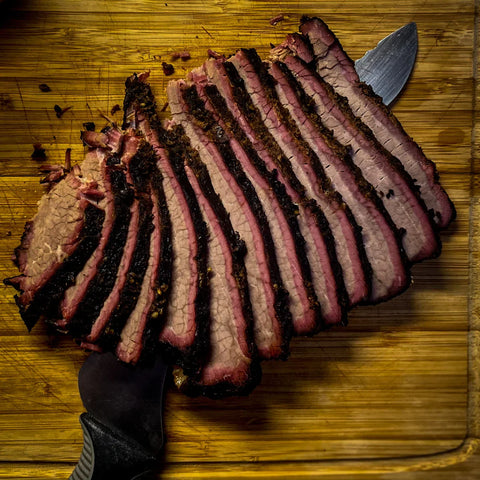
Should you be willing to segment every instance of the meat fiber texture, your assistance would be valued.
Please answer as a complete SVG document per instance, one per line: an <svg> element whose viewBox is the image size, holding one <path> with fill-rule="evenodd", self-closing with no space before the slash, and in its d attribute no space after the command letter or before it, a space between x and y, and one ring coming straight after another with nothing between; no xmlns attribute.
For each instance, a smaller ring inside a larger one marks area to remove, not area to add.
<svg viewBox="0 0 480 480"><path fill-rule="evenodd" d="M456 210L440 184L437 170L378 97L358 79L353 64L330 29L319 19L303 18L299 33L290 34L263 62L253 49L241 49L229 58L217 55L189 73L186 79L169 82L167 90L172 119L161 122L146 72L127 79L122 130L113 125L99 132L85 132L81 135L87 150L82 166L50 177L53 183L40 201L37 215L29 222L13 258L21 274L4 281L19 291L15 301L29 330L41 318L75 337L84 348L101 351L114 350L121 361L133 364L150 361L153 352L160 351L166 362L174 366L175 383L188 394L216 397L249 393L261 380L261 361L288 357L291 336L314 334L333 326L346 324L348 311L357 305L384 302L410 286L410 265L440 253L439 231L453 219Z"/></svg>

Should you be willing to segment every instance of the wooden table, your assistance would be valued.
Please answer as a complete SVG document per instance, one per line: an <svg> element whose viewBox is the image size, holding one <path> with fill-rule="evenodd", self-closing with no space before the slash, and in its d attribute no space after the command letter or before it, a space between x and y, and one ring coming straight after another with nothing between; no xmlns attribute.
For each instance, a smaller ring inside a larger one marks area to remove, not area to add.
<svg viewBox="0 0 480 480"><path fill-rule="evenodd" d="M222 400L189 399L170 388L166 400L165 418L167 438L162 479L263 478L474 479L480 468L480 440L479 363L480 353L478 277L479 241L478 89L477 84L478 20L473 0L447 0L257 1L237 0L95 1L26 0L1 4L0 14L0 249L2 278L16 274L10 256L44 189L39 184L38 163L30 158L34 143L41 143L51 163L62 163L66 148L71 148L73 160L81 161L84 151L78 136L84 122L106 125L103 114L120 120L121 112L111 114L112 107L122 103L123 81L133 72L151 70L151 81L161 107L165 101L166 78L160 65L175 51L187 49L193 58L174 61L176 79L203 62L208 47L227 54L239 47L257 47L263 56L289 32L297 30L301 14L316 14L326 20L355 59L393 30L410 21L417 22L419 37L418 59L409 85L393 109L404 125L437 164L443 184L457 206L458 218L443 235L442 257L413 267L414 283L405 294L381 306L356 308L350 315L350 324L309 339L295 339L289 361L264 363L263 383L248 397ZM12 289L1 286L0 295L0 479L67 478L82 448L82 435L77 419L83 408L77 392L76 375L86 356L69 338L50 337L40 323L28 334L14 305ZM268 20L282 12L286 18L273 27ZM73 107L57 119L53 107ZM41 92L38 85L45 82L52 91Z"/></svg>

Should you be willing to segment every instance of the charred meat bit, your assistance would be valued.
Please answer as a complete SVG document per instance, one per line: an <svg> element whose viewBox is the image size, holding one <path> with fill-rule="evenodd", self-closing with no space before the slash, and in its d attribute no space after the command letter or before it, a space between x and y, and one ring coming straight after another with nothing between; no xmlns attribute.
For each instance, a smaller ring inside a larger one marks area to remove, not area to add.
<svg viewBox="0 0 480 480"><path fill-rule="evenodd" d="M119 104L115 104L111 109L110 113L112 114L110 115L114 115L117 112L121 110L121 108Z"/></svg>
<svg viewBox="0 0 480 480"><path fill-rule="evenodd" d="M47 156L46 155L45 150L40 143L37 143L33 144L34 151L31 155L32 160L38 161L42 161L46 160Z"/></svg>
<svg viewBox="0 0 480 480"><path fill-rule="evenodd" d="M277 25L277 24L285 19L284 15L282 14L280 14L270 19L269 23L273 26Z"/></svg>
<svg viewBox="0 0 480 480"><path fill-rule="evenodd" d="M165 62L162 62L162 68L165 75L168 76L172 75L174 72L174 68L172 64L169 64Z"/></svg>
<svg viewBox="0 0 480 480"><path fill-rule="evenodd" d="M173 52L171 55L172 60L182 59L183 60L187 60L191 58L191 56L189 52L187 51L175 51L177 52Z"/></svg>
<svg viewBox="0 0 480 480"><path fill-rule="evenodd" d="M51 89L47 84L43 83L39 85L39 87L40 91L45 92L50 92L51 90Z"/></svg>
<svg viewBox="0 0 480 480"><path fill-rule="evenodd" d="M73 106L69 106L62 109L59 105L55 104L54 108L57 118L61 118L65 112L71 109L72 107Z"/></svg>

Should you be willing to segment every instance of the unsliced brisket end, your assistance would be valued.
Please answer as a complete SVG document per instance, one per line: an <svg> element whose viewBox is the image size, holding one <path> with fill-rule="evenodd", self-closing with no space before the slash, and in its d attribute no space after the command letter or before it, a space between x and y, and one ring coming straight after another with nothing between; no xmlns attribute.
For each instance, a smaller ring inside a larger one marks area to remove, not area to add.
<svg viewBox="0 0 480 480"><path fill-rule="evenodd" d="M292 72L308 96L312 98L317 107L317 112L326 127L331 129L336 139L341 143L351 147L352 160L360 169L365 178L376 190L397 228L406 231L401 240L409 261L415 262L438 255L440 248L440 242L432 220L427 211L410 176L405 171L401 163L379 144L372 132L363 122L354 115L345 99L337 95L333 90L320 76L298 57L286 56L284 62Z"/></svg>
<svg viewBox="0 0 480 480"><path fill-rule="evenodd" d="M215 121L211 113L207 111L195 88L189 87L182 81L170 82L167 91L170 107L175 123L181 124L190 141L191 146L198 152L200 158L207 168L211 182L228 212L232 225L246 244L246 255L244 260L249 282L249 293L253 310L255 342L261 358L285 358L288 354L288 347L291 334L291 316L288 306L288 294L283 286L283 281L280 275L270 225L254 187L248 178L230 146L226 133Z"/></svg>
<svg viewBox="0 0 480 480"><path fill-rule="evenodd" d="M161 314L165 320L160 328L159 339L166 358L171 362L179 365L188 373L197 373L209 348L209 301L210 291L208 277L208 230L200 209L196 195L189 182L183 167L184 152L173 132L167 133L162 126L156 111L156 105L150 86L146 83L148 73L130 77L126 83L126 93L124 106L125 116L125 124L139 129L155 150L157 158L157 166L163 176L163 188L169 213L171 226L171 239L170 252L172 260L170 284L159 283L159 292L164 294L157 299L157 308L151 315ZM168 303L165 307L165 293L169 294Z"/></svg>
<svg viewBox="0 0 480 480"><path fill-rule="evenodd" d="M47 193L40 200L38 210L33 219L26 224L20 246L15 249L14 262L20 270L20 275L4 281L20 290L20 295L16 297L16 301L27 322L27 326L30 330L43 313L37 308L41 305L37 301L31 310L29 307L40 290L46 287L45 293L49 289L48 284L66 259L75 252L79 245L79 241L84 235L86 208L91 202L96 206L98 201L103 205L102 198L104 194L96 179L89 175L88 166L92 158L96 158L97 152L88 152L85 161L85 177L76 169L68 174ZM64 287L63 291L73 282L63 279L62 283ZM54 302L49 306L43 305L49 312L53 312ZM76 269L79 268L79 255L76 261ZM80 257L84 258L85 252Z"/></svg>
<svg viewBox="0 0 480 480"><path fill-rule="evenodd" d="M347 149L341 146L324 126L315 110L315 105L306 94L287 67L283 62L274 62L269 69L277 83L276 88L282 101L293 117L303 137L318 154L319 159L328 175L333 187L339 192L351 211L361 229L361 236L367 257L372 269L372 291L368 301L375 303L396 294L409 284L405 266L406 260L401 245L400 235L371 184L365 180L359 168L354 165Z"/></svg>
<svg viewBox="0 0 480 480"><path fill-rule="evenodd" d="M253 334L253 314L249 294L247 273L244 262L246 250L244 243L233 229L228 213L220 198L214 190L207 169L197 154L189 145L189 138L182 134L180 127L175 127L176 138L180 139L185 150L186 174L197 196L203 213L211 230L209 241L209 263L211 270L211 296L210 353L198 376L189 376L182 387L190 395L200 394L212 397L247 394L257 385L262 376Z"/></svg>
<svg viewBox="0 0 480 480"><path fill-rule="evenodd" d="M439 182L439 177L434 163L427 159L421 149L406 132L391 111L373 91L370 87L360 81L354 67L354 63L343 49L340 43L333 33L323 21L317 18L302 18L301 32L309 39L313 47L317 71L327 82L331 84L340 95L346 97L355 115L360 118L373 132L379 142L393 155L398 158L410 176L414 179L427 208L431 213L435 222L442 228L446 227L455 217L455 210L453 204Z"/></svg>
<svg viewBox="0 0 480 480"><path fill-rule="evenodd" d="M58 305L65 291L74 281L77 274L83 267L98 245L105 215L103 210L83 200L86 205L84 211L85 218L78 236L78 242L73 252L61 262L55 272L43 286L37 290L31 302L26 306L17 301L21 316L29 331L42 316L48 320L54 318L58 318ZM58 225L57 228L62 228L64 225Z"/></svg>
<svg viewBox="0 0 480 480"><path fill-rule="evenodd" d="M324 173L316 154L302 138L287 109L282 106L275 91L274 82L254 49L248 50L244 49L237 52L227 63L232 64L243 79L253 102L262 115L262 119L286 157L290 159L291 168L299 182L305 187L308 197L314 199L324 214L332 233L337 259L342 269L344 285L348 294L350 306L356 305L368 296L369 291L364 268L365 260L362 243L358 241L358 227L338 192L334 191Z"/></svg>
<svg viewBox="0 0 480 480"><path fill-rule="evenodd" d="M338 321L335 311L345 311L343 302L346 298L341 269L335 255L335 248L329 227L322 212L314 202L306 198L305 190L292 171L289 160L285 156L270 132L265 126L259 112L246 89L243 81L233 66L222 60L215 60L204 63L205 71L210 81L217 86L229 108L265 163L267 169L281 181L286 191L298 206L298 222L300 231L305 240L305 249L312 273L312 284L315 290L321 311L321 323L313 323L307 318L294 320L295 333L301 335L311 334L328 325L329 316L333 321Z"/></svg>

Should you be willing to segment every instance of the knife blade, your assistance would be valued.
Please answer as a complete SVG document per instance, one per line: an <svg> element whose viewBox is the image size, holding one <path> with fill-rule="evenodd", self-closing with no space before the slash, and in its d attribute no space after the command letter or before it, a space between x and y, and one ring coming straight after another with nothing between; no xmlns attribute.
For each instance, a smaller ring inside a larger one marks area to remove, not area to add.
<svg viewBox="0 0 480 480"><path fill-rule="evenodd" d="M79 462L69 480L133 480L144 476L158 466L158 458L164 443L162 417L165 380L169 368L157 353L155 361L143 365L133 366L125 364L116 359L114 354L91 352L80 370L78 382L80 394L87 412L79 416L84 434L84 445ZM361 80L370 85L377 94L381 96L386 104L390 104L400 93L408 79L415 63L417 48L417 30L414 22L406 25L379 42L377 46L354 63Z"/></svg>
<svg viewBox="0 0 480 480"><path fill-rule="evenodd" d="M374 49L369 51L361 58L355 62L355 68L360 78L360 80L371 86L375 93L381 97L386 105L390 105L399 95L406 83L413 69L418 48L418 37L416 24L412 22L400 28L380 41Z"/></svg>

